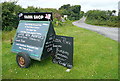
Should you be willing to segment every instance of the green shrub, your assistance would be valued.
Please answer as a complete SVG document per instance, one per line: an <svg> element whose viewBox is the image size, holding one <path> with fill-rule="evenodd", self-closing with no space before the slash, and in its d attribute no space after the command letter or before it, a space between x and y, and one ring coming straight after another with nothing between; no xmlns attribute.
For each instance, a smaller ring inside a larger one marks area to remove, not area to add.
<svg viewBox="0 0 120 81"><path fill-rule="evenodd" d="M2 31L9 31L13 30L13 27L9 26L10 27L4 27L4 30Z"/></svg>
<svg viewBox="0 0 120 81"><path fill-rule="evenodd" d="M106 26L115 27L119 27L118 20L119 22L119 20L118 16L116 16L112 15L113 12L108 10L108 11L95 10L91 10L86 13L87 15L86 23L94 25Z"/></svg>
<svg viewBox="0 0 120 81"><path fill-rule="evenodd" d="M55 27L64 25L63 24L63 22L62 21L57 19L58 18L55 18L52 23L53 23L54 28Z"/></svg>

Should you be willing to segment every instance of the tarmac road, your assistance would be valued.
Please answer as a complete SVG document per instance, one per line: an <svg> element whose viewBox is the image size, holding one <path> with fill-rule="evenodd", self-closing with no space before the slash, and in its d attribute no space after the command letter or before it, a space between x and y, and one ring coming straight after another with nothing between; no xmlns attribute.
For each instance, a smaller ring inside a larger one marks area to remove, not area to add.
<svg viewBox="0 0 120 81"><path fill-rule="evenodd" d="M83 17L83 18L78 21L73 22L72 24L82 28L88 29L89 30L94 31L100 34L110 38L112 39L120 42L120 38L118 41L118 31L120 28L109 27L97 26L91 25L84 23L84 22L86 18Z"/></svg>

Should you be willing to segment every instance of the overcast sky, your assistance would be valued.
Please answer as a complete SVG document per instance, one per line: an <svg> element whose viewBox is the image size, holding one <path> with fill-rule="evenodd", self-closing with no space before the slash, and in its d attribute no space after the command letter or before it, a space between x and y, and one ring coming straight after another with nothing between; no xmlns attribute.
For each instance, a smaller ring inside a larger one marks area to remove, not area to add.
<svg viewBox="0 0 120 81"><path fill-rule="evenodd" d="M120 0L18 0L18 3L16 3L20 5L24 8L28 7L26 6L31 6L45 8L57 8L57 9L61 7L62 5L66 4L77 5L81 5L81 10L86 12L86 11L95 9L106 10L114 10L118 11L118 3ZM15 1L13 0L1 0L2 2L7 1Z"/></svg>

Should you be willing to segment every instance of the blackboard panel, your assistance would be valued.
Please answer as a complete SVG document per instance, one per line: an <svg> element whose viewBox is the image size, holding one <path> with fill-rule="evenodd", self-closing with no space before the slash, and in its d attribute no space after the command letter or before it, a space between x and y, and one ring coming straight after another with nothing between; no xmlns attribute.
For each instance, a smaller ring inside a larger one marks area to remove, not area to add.
<svg viewBox="0 0 120 81"><path fill-rule="evenodd" d="M47 58L45 57L47 57L53 54L53 44L54 42L53 41L55 37L56 34L55 33L52 23L50 23L49 31L48 31L46 39L44 46L43 53L41 58L42 60Z"/></svg>
<svg viewBox="0 0 120 81"><path fill-rule="evenodd" d="M60 36L56 35L55 38L53 47L55 48L55 55L53 59L53 62L56 63L57 63L63 66L68 68L72 68L73 66L73 37Z"/></svg>
<svg viewBox="0 0 120 81"><path fill-rule="evenodd" d="M19 23L16 35L14 41L12 48L12 52L16 52L16 53L20 52L24 52L28 54L29 54L30 57L37 60L40 60L43 50L45 41L47 36L48 31L50 23L50 21L25 21L21 20Z"/></svg>

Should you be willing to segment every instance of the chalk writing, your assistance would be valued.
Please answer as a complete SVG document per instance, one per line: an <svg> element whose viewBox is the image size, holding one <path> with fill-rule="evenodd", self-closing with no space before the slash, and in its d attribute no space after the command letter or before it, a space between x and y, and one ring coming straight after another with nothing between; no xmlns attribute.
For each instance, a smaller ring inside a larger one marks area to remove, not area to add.
<svg viewBox="0 0 120 81"><path fill-rule="evenodd" d="M73 64L73 59L72 61L73 57L73 38L71 37L60 36L56 35L54 42L53 47L56 48L55 53L55 57L53 58L53 62L56 63L57 63L68 68L72 68Z"/></svg>

